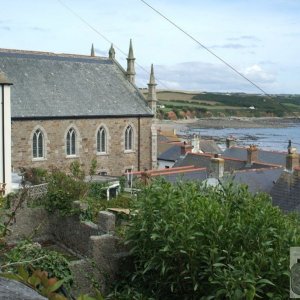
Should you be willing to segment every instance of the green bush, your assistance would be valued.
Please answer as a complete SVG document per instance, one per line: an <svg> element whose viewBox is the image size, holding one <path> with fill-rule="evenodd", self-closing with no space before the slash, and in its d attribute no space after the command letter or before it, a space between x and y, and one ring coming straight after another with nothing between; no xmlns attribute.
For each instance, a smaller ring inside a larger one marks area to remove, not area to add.
<svg viewBox="0 0 300 300"><path fill-rule="evenodd" d="M54 171L48 178L48 189L45 202L45 208L50 212L58 211L62 216L71 215L74 213L73 206L73 202L80 199L87 191L87 183L80 180L77 180L66 174L62 172L58 171Z"/></svg>
<svg viewBox="0 0 300 300"><path fill-rule="evenodd" d="M102 199L91 197L86 197L81 200L83 203L87 203L88 204L88 208L86 212L82 213L81 217L82 217L83 220L87 220L96 222L97 220L99 210L100 211L105 210L110 207L111 208L128 208L132 207L132 205L133 201L131 197L127 197L122 195L118 195L117 197L108 201L107 199Z"/></svg>
<svg viewBox="0 0 300 300"><path fill-rule="evenodd" d="M106 183L92 182L88 184L88 196L97 199L106 199L107 184Z"/></svg>
<svg viewBox="0 0 300 300"><path fill-rule="evenodd" d="M222 188L210 188L192 183L181 183L174 185L161 181L157 181L148 186L140 193L136 202L135 212L131 217L130 224L126 232L127 243L131 248L136 271L127 278L127 284L131 285L133 290L144 291L146 296L151 294L154 299L252 299L260 297L264 299L280 299L287 298L289 287L289 247L300 245L299 219L295 216L285 215L277 208L273 207L268 196L263 194L252 195L243 187L230 186Z"/></svg>
<svg viewBox="0 0 300 300"><path fill-rule="evenodd" d="M47 175L47 170L40 168L21 168L21 171L23 175L23 180L32 184L33 185L39 185L37 184L45 183Z"/></svg>
<svg viewBox="0 0 300 300"><path fill-rule="evenodd" d="M4 265L8 264L12 264L1 271L9 271L15 273L17 272L17 263L22 262L23 267L28 267L29 265L34 269L38 269L43 270L48 272L49 278L54 277L58 279L67 279L66 283L66 287L70 288L71 282L72 284L71 272L68 266L68 262L66 258L60 253L42 248L40 244L36 243L32 243L26 240L23 240L15 247L5 254Z"/></svg>

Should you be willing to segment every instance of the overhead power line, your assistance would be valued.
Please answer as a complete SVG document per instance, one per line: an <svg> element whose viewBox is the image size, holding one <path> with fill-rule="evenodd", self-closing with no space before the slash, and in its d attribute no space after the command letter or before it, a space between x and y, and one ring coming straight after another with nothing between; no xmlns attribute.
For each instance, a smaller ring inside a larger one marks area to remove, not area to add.
<svg viewBox="0 0 300 300"><path fill-rule="evenodd" d="M125 57L127 57L127 53L126 53L121 49L114 43L98 30L76 12L67 5L61 0L57 0L60 4L72 14L80 20L93 31L110 44L113 44L115 48L121 52ZM136 62L136 65L145 72L149 75L151 73L142 66ZM162 82L158 79L156 77L156 81L159 82L160 85L165 87L166 89L170 89Z"/></svg>
<svg viewBox="0 0 300 300"><path fill-rule="evenodd" d="M245 80L256 88L266 96L272 100L275 101L288 112L293 114L298 120L298 118L300 119L294 112L288 110L286 106L281 103L280 101L276 100L268 93L258 85L243 74L240 72L233 66L218 55L211 50L181 27L167 17L157 9L152 6L144 0L139 0L151 9L176 28L195 42L212 55L228 67Z"/></svg>

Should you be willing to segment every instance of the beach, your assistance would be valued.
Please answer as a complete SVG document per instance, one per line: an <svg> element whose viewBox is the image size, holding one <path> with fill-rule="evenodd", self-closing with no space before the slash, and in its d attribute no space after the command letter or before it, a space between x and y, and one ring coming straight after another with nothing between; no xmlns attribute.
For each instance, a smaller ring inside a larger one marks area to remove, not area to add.
<svg viewBox="0 0 300 300"><path fill-rule="evenodd" d="M179 131L185 131L194 128L212 128L216 129L231 128L281 128L300 125L300 118L290 118L268 117L255 118L241 117L226 117L222 118L210 118L192 119L169 121L171 120L157 120L157 127L163 130L168 130L175 129Z"/></svg>

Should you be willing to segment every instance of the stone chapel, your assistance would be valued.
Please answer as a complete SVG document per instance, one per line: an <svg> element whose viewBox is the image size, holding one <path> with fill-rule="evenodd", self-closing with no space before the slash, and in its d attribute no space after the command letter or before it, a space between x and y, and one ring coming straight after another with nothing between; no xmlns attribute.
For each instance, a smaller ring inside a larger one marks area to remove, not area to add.
<svg viewBox="0 0 300 300"><path fill-rule="evenodd" d="M10 88L11 106L11 160L12 168L16 173L20 167L50 168L55 167L68 170L71 163L77 159L88 173L92 159L97 159L97 174L119 176L129 169L135 171L156 168L157 146L154 119L156 111L156 98L154 72L151 66L148 99L144 97L135 84L135 61L131 40L129 50L126 70L115 60L115 49L111 46L108 58L97 57L92 46L91 56L17 50L0 49L0 73L5 75L11 84L6 87Z"/></svg>

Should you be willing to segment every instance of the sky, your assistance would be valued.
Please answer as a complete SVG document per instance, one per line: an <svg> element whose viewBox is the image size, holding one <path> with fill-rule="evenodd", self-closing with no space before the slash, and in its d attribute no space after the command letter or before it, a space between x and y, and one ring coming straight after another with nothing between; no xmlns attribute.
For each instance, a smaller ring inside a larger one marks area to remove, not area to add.
<svg viewBox="0 0 300 300"><path fill-rule="evenodd" d="M126 69L126 56L121 52L128 53L129 40L132 39L136 65L136 82L139 87L146 87L149 80L150 67L153 62L158 89L169 89L201 91L261 93L261 92L239 76L196 43L173 26L139 0L0 0L1 7L0 22L0 48L16 49L64 53L89 54L92 42L96 50L96 55L107 56L111 41L115 44L116 58ZM294 0L173 0L148 0L146 1L245 76L270 94L281 93L300 94L300 0ZM65 7L69 7L77 16Z"/></svg>

